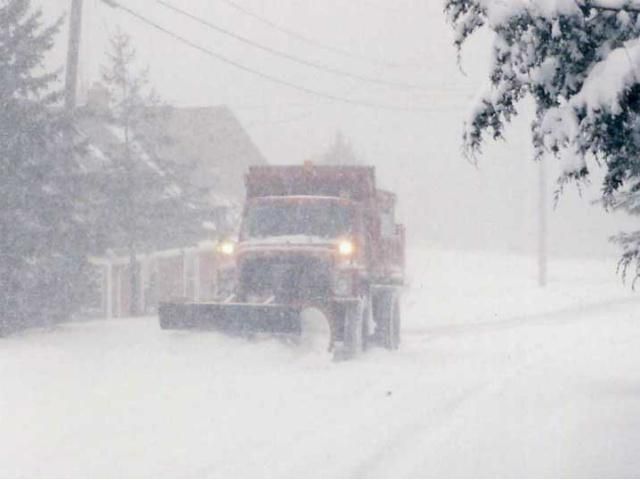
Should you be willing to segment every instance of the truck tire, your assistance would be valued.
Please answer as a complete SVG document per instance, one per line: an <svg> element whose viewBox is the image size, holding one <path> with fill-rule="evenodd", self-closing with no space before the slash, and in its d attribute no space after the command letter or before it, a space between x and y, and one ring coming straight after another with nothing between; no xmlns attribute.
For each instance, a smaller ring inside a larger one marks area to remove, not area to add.
<svg viewBox="0 0 640 480"><path fill-rule="evenodd" d="M344 360L354 358L367 349L367 336L368 332L366 316L370 314L369 300L368 297L355 303L346 306L344 310L344 329L343 340L341 348L336 348L334 355L334 360Z"/></svg>
<svg viewBox="0 0 640 480"><path fill-rule="evenodd" d="M175 321L175 315L172 314L172 309L171 305L165 305L163 304L159 306L158 313L158 319L161 330L175 329L177 325Z"/></svg>
<svg viewBox="0 0 640 480"><path fill-rule="evenodd" d="M389 350L398 350L400 343L400 330L401 324L399 300L395 292L389 291L383 291L376 295L376 300L374 304L374 317L376 325L376 332L375 336L379 344L383 347Z"/></svg>
<svg viewBox="0 0 640 480"><path fill-rule="evenodd" d="M364 302L363 307L361 334L361 343L363 352L368 350L370 346L372 336L373 320L373 300L371 295L369 295L362 301Z"/></svg>
<svg viewBox="0 0 640 480"><path fill-rule="evenodd" d="M396 297L393 302L392 321L392 332L391 341L389 344L389 348L392 350L396 350L399 348L401 341L401 322L400 303L398 298Z"/></svg>

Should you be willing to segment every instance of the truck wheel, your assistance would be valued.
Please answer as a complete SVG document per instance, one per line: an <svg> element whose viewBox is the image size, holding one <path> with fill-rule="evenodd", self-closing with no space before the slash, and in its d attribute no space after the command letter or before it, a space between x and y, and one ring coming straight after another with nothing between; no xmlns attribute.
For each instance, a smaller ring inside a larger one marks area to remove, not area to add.
<svg viewBox="0 0 640 480"><path fill-rule="evenodd" d="M390 344L390 349L395 350L399 348L400 344L401 334L400 336L401 323L401 318L399 300L396 298L393 303L392 320L392 341Z"/></svg>
<svg viewBox="0 0 640 480"><path fill-rule="evenodd" d="M366 299L356 303L346 306L344 313L344 332L342 348L336 348L334 352L334 360L344 360L356 357L366 349L366 336L367 328L365 318L368 302Z"/></svg>
<svg viewBox="0 0 640 480"><path fill-rule="evenodd" d="M396 295L390 291L379 294L376 304L376 336L381 346L389 350L395 350L399 348L400 340L400 311L399 302Z"/></svg>
<svg viewBox="0 0 640 480"><path fill-rule="evenodd" d="M177 325L175 318L176 315L171 305L160 305L158 312L158 317L160 328L164 330L171 329L175 329Z"/></svg>
<svg viewBox="0 0 640 480"><path fill-rule="evenodd" d="M365 298L362 319L362 331L361 335L362 341L362 351L368 350L370 345L371 339L371 334L373 326L373 304L371 294Z"/></svg>

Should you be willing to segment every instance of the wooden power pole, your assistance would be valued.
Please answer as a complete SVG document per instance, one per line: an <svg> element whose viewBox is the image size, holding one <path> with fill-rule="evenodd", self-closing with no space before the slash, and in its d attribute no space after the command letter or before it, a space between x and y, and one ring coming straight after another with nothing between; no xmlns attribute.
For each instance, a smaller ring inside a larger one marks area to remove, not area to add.
<svg viewBox="0 0 640 480"><path fill-rule="evenodd" d="M547 232L548 228L547 221L547 201L546 158L543 156L539 161L539 183L538 228L538 283L541 288L547 285L547 264L548 260L547 243Z"/></svg>
<svg viewBox="0 0 640 480"><path fill-rule="evenodd" d="M81 28L82 24L82 10L83 0L72 0L69 28L69 39L66 69L65 88L65 106L68 112L72 111L76 108L77 98L77 88L79 63Z"/></svg>

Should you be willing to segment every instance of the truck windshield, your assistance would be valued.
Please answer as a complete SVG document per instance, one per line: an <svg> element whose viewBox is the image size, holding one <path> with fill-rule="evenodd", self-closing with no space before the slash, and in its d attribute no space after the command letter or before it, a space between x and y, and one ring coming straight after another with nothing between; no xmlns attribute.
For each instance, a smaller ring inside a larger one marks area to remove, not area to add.
<svg viewBox="0 0 640 480"><path fill-rule="evenodd" d="M304 235L328 238L334 238L351 233L351 210L348 206L332 201L307 201L303 202L280 202L256 204L249 207L245 219L244 236L248 238L260 238L299 235Z"/></svg>

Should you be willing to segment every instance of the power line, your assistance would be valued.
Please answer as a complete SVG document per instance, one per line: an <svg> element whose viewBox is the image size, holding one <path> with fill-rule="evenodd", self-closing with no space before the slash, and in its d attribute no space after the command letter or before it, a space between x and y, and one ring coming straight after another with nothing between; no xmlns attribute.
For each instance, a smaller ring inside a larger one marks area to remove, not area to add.
<svg viewBox="0 0 640 480"><path fill-rule="evenodd" d="M350 78L369 83L390 87L415 90L430 90L423 86L400 82L396 82L375 78L353 73L333 67L312 62L296 56L269 47L216 25L204 19L175 6L163 0L154 0L160 5L174 12L184 16L201 24L213 30L233 38L239 41L261 50L296 63L332 74Z"/></svg>
<svg viewBox="0 0 640 480"><path fill-rule="evenodd" d="M207 48L203 47L172 31L146 18L141 14L129 8L124 6L116 0L101 0L106 4L110 6L121 10L127 13L144 23L182 43L190 47L231 66L277 84L317 97L352 105L383 110L411 112L416 113L422 113L429 112L429 109L419 108L412 108L403 106L379 104L363 101L340 97L329 93L323 92L290 82L244 65Z"/></svg>
<svg viewBox="0 0 640 480"><path fill-rule="evenodd" d="M250 123L244 127L248 130L254 129L257 127L267 127L282 124L299 123L300 121L310 117L313 113L311 111L307 111L300 114L293 116L288 117L284 119L270 121L256 122Z"/></svg>
<svg viewBox="0 0 640 480"><path fill-rule="evenodd" d="M388 67L399 68L404 66L394 62L389 62L373 58L346 50L320 42L303 34L278 24L264 17L246 9L232 0L219 0L228 6L248 16L257 20L273 29L285 34L302 42L313 46L317 48L350 58Z"/></svg>

